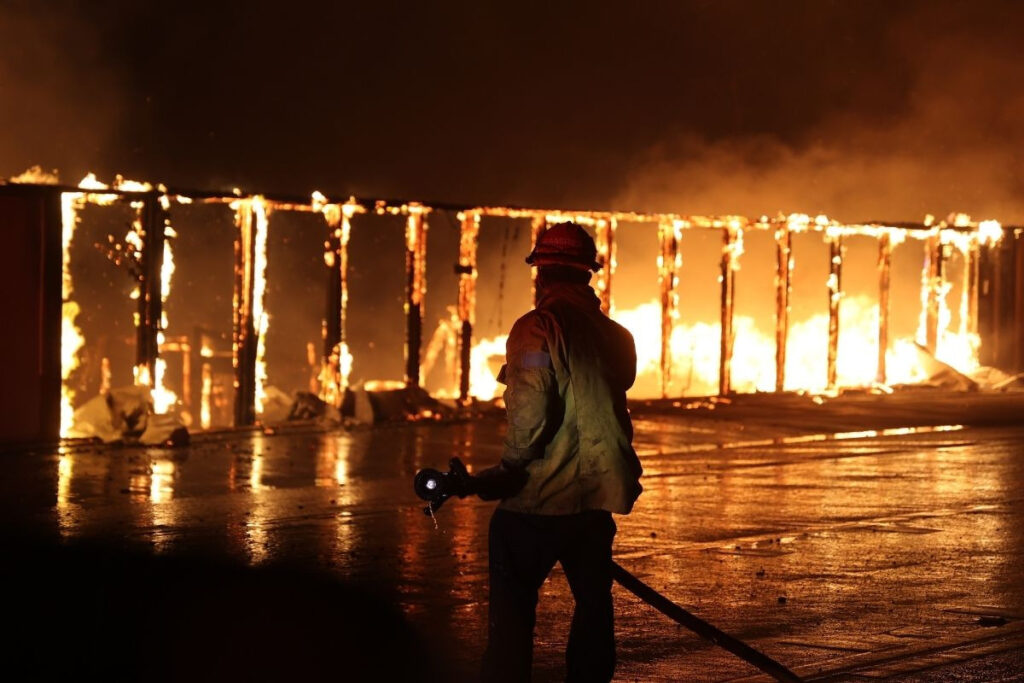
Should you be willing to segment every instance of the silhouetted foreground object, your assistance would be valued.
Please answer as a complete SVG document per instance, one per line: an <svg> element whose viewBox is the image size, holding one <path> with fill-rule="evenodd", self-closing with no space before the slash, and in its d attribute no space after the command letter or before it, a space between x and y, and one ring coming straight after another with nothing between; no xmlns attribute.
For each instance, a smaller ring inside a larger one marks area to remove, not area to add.
<svg viewBox="0 0 1024 683"><path fill-rule="evenodd" d="M187 557L163 558L97 546L62 546L5 542L4 562L0 564L5 620L12 635L5 637L5 669L24 672L32 680L128 680L423 681L437 680L436 672L412 628L394 606L328 577L284 568L252 568Z"/></svg>

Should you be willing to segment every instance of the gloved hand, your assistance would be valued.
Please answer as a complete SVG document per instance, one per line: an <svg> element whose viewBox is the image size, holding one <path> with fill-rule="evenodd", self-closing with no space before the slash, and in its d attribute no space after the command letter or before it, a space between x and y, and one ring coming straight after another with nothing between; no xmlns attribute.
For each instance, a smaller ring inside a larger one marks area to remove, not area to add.
<svg viewBox="0 0 1024 683"><path fill-rule="evenodd" d="M503 460L499 465L483 470L473 477L473 492L486 501L502 499L516 495L524 486L528 478L528 473L525 468L510 467Z"/></svg>
<svg viewBox="0 0 1024 683"><path fill-rule="evenodd" d="M458 457L454 457L449 461L450 494L463 498L476 493L476 485L475 478L469 474L465 466Z"/></svg>
<svg viewBox="0 0 1024 683"><path fill-rule="evenodd" d="M484 470L475 476L469 474L464 464L457 457L450 460L448 473L428 468L419 471L414 478L414 490L419 497L430 502L423 512L430 514L439 509L448 498L454 496L461 498L476 494L483 500L494 500L509 497L519 492L529 477L525 469L507 466L504 462L497 466Z"/></svg>
<svg viewBox="0 0 1024 683"><path fill-rule="evenodd" d="M528 475L525 469L507 466L503 460L499 465L485 469L474 475L469 474L464 464L457 457L450 460L447 487L448 494L463 498L474 494L487 501L501 499L515 495L525 485Z"/></svg>

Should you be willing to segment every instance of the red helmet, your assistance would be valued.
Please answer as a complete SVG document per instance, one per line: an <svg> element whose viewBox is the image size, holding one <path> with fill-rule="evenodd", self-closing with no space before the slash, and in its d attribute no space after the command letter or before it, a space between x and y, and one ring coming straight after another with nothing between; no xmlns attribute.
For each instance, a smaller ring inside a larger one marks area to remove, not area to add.
<svg viewBox="0 0 1024 683"><path fill-rule="evenodd" d="M556 223L540 235L532 252L526 259L526 263L534 266L557 265L566 265L596 271L602 267L597 260L597 251L594 241L582 227L573 222Z"/></svg>

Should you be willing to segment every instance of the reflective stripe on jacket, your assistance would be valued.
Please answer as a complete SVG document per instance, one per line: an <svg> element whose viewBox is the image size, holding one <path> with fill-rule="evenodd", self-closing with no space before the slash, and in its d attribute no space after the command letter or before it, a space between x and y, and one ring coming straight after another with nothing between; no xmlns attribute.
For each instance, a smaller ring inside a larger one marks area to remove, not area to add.
<svg viewBox="0 0 1024 683"><path fill-rule="evenodd" d="M627 514L640 493L641 465L631 445L633 433L624 395L636 377L636 350L631 333L601 313L599 300L588 285L558 283L548 288L534 310L516 321L507 340L504 398L509 418L503 458L506 467L526 467L529 477L522 491L499 504L503 509L536 514L566 514L598 509Z"/></svg>

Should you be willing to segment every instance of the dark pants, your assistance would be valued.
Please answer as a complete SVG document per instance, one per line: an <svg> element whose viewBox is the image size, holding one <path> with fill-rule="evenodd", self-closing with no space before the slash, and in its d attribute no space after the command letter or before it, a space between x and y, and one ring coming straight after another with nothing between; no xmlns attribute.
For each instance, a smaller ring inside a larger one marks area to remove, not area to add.
<svg viewBox="0 0 1024 683"><path fill-rule="evenodd" d="M568 681L610 681L616 666L612 599L611 550L616 527L609 511L594 511L556 516L522 514L498 509L491 518L489 540L490 596L488 646L483 659L482 679L485 683L529 681L531 676L533 639L538 591L556 562L561 562L575 600L575 606L566 654Z"/></svg>

